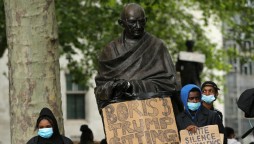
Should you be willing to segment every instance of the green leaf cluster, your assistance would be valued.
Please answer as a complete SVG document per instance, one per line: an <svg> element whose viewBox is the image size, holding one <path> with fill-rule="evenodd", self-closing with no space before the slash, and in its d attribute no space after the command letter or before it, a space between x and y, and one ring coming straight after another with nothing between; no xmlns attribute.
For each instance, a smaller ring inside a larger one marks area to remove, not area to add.
<svg viewBox="0 0 254 144"><path fill-rule="evenodd" d="M184 0L174 1L162 1L154 0L138 1L140 0L132 1L125 0L119 1L112 0L90 1L85 1L79 0L77 1L65 0L63 1L56 1L57 18L59 23L59 36L62 53L66 55L69 61L68 65L71 73L75 73L76 79L78 81L82 79L84 84L87 84L89 79L96 72L97 64L97 56L102 48L108 43L119 36L123 29L118 25L117 21L119 18L123 5L130 2L138 3L145 9L148 20L146 30L150 33L158 37L164 41L174 60L176 59L178 52L186 49L185 44L185 40L195 37L196 45L195 50L205 54L207 58L206 66L210 69L228 70L229 66L223 59L223 51L216 49L216 44L211 43L201 25L199 22L194 20L194 16L188 12L188 8L195 10L200 10L200 7L198 7L199 1L192 1L192 2ZM82 58L78 62L74 60L74 56L82 54ZM203 24L213 13L209 13L204 15ZM205 10L209 9L208 6Z"/></svg>
<svg viewBox="0 0 254 144"><path fill-rule="evenodd" d="M194 50L206 55L206 61L205 65L208 70L216 70L229 71L231 67L227 62L225 58L230 58L240 56L237 51L232 51L233 48L226 49L218 49L216 44L211 42L209 38L209 33L204 30L204 27L209 25L211 18L216 25L223 21L227 28L232 28L236 34L229 36L224 33L224 39L230 39L239 40L239 33L245 33L245 38L253 39L253 6L249 0L212 0L208 1L200 0L169 0L167 1L155 0L73 0L63 0L59 1L55 1L56 5L56 12L58 23L58 30L61 54L67 58L69 71L74 74L74 81L89 86L89 79L96 73L97 65L97 56L105 45L120 35L123 29L118 25L117 21L120 17L120 13L124 4L132 2L139 3L145 9L148 20L145 30L163 40L172 56L175 62L178 52L186 49L185 44L185 40L192 39L196 40ZM3 22L4 18L3 11L0 11L0 38L5 34ZM190 10L195 11L199 11L203 15L202 19L198 20L190 13ZM203 73L203 75L212 79L217 76L213 73ZM236 17L241 18L241 23L235 23ZM81 57L78 60L74 57ZM1 8L4 6L0 3ZM226 30L224 28L222 32ZM220 79L221 77L216 77Z"/></svg>

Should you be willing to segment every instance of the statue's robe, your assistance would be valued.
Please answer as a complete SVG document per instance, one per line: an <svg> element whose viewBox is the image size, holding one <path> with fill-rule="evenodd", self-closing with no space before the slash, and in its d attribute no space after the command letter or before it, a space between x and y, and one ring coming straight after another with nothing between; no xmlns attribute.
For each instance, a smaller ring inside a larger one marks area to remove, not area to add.
<svg viewBox="0 0 254 144"><path fill-rule="evenodd" d="M130 48L125 46L124 39L123 35L119 38L109 43L103 50L98 60L99 64L98 74L95 79L96 84L95 93L99 107L101 107L101 102L106 99L115 96L107 96L107 87L104 87L113 81L118 79L122 79L126 80L130 82L132 86L133 93L138 94L153 92L157 92L164 91L172 92L176 91L176 73L174 65L167 49L164 43L159 39L153 36L146 32L143 37L140 39L136 45ZM181 103L178 97L177 99L177 103Z"/></svg>

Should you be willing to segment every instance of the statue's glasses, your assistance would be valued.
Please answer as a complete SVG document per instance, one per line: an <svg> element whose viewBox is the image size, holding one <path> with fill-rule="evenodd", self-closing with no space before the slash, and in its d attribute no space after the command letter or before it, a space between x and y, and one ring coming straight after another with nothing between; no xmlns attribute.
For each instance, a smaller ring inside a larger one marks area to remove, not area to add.
<svg viewBox="0 0 254 144"><path fill-rule="evenodd" d="M128 19L130 20L123 20L125 21L127 25L132 26L132 27L137 25L144 26L146 22L146 18L141 18L143 19L132 20Z"/></svg>

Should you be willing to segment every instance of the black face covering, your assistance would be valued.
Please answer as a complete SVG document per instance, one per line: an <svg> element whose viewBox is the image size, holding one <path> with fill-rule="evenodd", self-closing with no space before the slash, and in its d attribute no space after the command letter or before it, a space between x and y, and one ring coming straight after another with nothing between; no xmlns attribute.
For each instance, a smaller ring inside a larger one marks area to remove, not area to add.
<svg viewBox="0 0 254 144"><path fill-rule="evenodd" d="M63 141L59 131L58 126L56 119L51 110L47 108L43 108L40 113L40 115L37 120L36 127L36 129L38 129L39 124L41 120L45 119L49 121L51 124L53 128L53 135L49 138L43 138L39 136L38 138L38 142L36 143L41 144L63 144Z"/></svg>

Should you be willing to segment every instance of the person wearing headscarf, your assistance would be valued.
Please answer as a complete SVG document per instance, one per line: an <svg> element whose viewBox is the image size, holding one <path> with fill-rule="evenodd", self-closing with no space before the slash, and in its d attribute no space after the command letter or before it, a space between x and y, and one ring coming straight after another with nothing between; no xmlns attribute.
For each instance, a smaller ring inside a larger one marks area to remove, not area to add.
<svg viewBox="0 0 254 144"><path fill-rule="evenodd" d="M60 134L56 118L55 117L50 109L45 107L41 110L35 126L35 130L38 130L38 135L31 138L27 143L28 144L73 144L73 142L68 138Z"/></svg>

